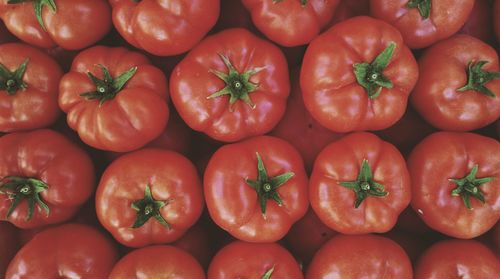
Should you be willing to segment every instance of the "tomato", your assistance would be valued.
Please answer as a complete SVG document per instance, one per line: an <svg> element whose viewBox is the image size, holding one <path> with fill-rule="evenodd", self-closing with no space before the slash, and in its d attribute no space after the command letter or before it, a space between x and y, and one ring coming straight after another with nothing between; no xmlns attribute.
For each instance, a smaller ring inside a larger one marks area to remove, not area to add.
<svg viewBox="0 0 500 279"><path fill-rule="evenodd" d="M370 0L371 15L375 17L383 20L395 26L402 33L405 43L411 48L422 48L430 46L438 41L449 37L459 31L467 20L474 6L474 0L412 0L408 1L392 0Z"/></svg>
<svg viewBox="0 0 500 279"><path fill-rule="evenodd" d="M21 228L33 228L65 221L71 218L81 205L88 200L94 189L94 171L91 159L85 152L61 135L51 130L38 130L31 132L13 133L2 136L0 142L0 220L6 220Z"/></svg>
<svg viewBox="0 0 500 279"><path fill-rule="evenodd" d="M300 154L287 142L277 138L268 136L261 136L252 138L238 143L226 145L217 150L210 160L204 174L204 189L207 206L210 215L215 223L238 239L249 242L273 242L283 238L293 224L305 214L308 208L307 187L307 177Z"/></svg>
<svg viewBox="0 0 500 279"><path fill-rule="evenodd" d="M442 130L467 131L484 127L500 118L500 69L498 55L493 48L480 40L466 35L457 35L439 42L428 49L419 60L420 77L411 96L411 103L424 119L434 126Z"/></svg>
<svg viewBox="0 0 500 279"><path fill-rule="evenodd" d="M333 18L329 25L332 26L337 23L356 16L369 15L370 13L370 9L369 0L341 0L337 7L334 14Z"/></svg>
<svg viewBox="0 0 500 279"><path fill-rule="evenodd" d="M71 71L63 76L60 83L59 105L67 115L67 120L70 127L77 131L82 141L93 147L104 150L120 152L132 151L143 146L160 135L167 123L169 112L168 108L167 81L162 71L151 65L145 56L136 52L129 51L124 48L112 48L101 46L95 46L79 53L73 62Z"/></svg>
<svg viewBox="0 0 500 279"><path fill-rule="evenodd" d="M207 227L197 222L194 226L189 229L181 238L176 241L172 243L172 245L185 251L192 255L205 269L209 264L212 257L212 248L211 246L212 242L209 235L207 233Z"/></svg>
<svg viewBox="0 0 500 279"><path fill-rule="evenodd" d="M0 105L2 109L0 111L0 131L7 132L26 130L30 130L38 128L46 127L54 123L60 114L58 103L58 85L63 73L60 67L51 57L39 50L27 45L18 43L4 44L0 46Z"/></svg>
<svg viewBox="0 0 500 279"><path fill-rule="evenodd" d="M354 279L363 278L384 279L389 278L408 279L412 279L412 268L410 260L402 248L397 244L391 240L380 236L370 235L352 236L338 235L327 242L315 255L307 271L306 278L314 279L325 278L331 278Z"/></svg>
<svg viewBox="0 0 500 279"><path fill-rule="evenodd" d="M0 250L0 274L1 276L5 275L6 270L9 263L16 253L20 247L20 242L18 238L19 231L14 226L7 222L0 221L0 247L2 247Z"/></svg>
<svg viewBox="0 0 500 279"><path fill-rule="evenodd" d="M465 34L478 38L484 42L491 43L495 41L494 35L493 24L493 13L492 15L493 2L490 0L475 0L473 8L468 19L462 27L459 32Z"/></svg>
<svg viewBox="0 0 500 279"><path fill-rule="evenodd" d="M3 21L10 32L23 41L32 45L43 48L48 48L60 46L66 49L83 49L95 43L107 34L111 27L111 11L108 3L104 0L95 0L91 1L85 0L0 0L0 17Z"/></svg>
<svg viewBox="0 0 500 279"><path fill-rule="evenodd" d="M98 218L102 225L122 244L131 247L141 247L153 244L172 242L181 237L197 220L201 214L204 204L201 183L194 165L185 157L172 151L157 149L144 149L121 156L109 165L102 175L96 194L96 209Z"/></svg>
<svg viewBox="0 0 500 279"><path fill-rule="evenodd" d="M208 279L222 279L245 278L263 278L261 279L276 278L302 279L303 275L301 270L294 258L286 249L275 243L248 243L240 241L235 241L221 249L213 258L208 270Z"/></svg>
<svg viewBox="0 0 500 279"><path fill-rule="evenodd" d="M161 56L168 56L183 53L189 50L200 41L215 24L219 16L220 0L178 0L168 1L144 0L140 1L122 0L109 0L113 8L112 14L113 24L118 31L131 45L145 50L150 53Z"/></svg>
<svg viewBox="0 0 500 279"><path fill-rule="evenodd" d="M206 278L203 270L199 263L189 254L178 248L164 245L165 246L151 246L135 250L126 255L116 263L109 277L111 279L157 278L201 279Z"/></svg>
<svg viewBox="0 0 500 279"><path fill-rule="evenodd" d="M493 18L494 30L496 35L497 41L498 42L500 43L500 17L494 15L499 15L500 13L500 0L495 0L493 9L493 13L494 17Z"/></svg>
<svg viewBox="0 0 500 279"><path fill-rule="evenodd" d="M191 51L176 67L171 75L170 84L171 97L174 104L181 117L192 129L202 132L219 141L232 142L269 132L279 121L284 113L290 89L287 62L279 48L243 29L229 29L206 38Z"/></svg>
<svg viewBox="0 0 500 279"><path fill-rule="evenodd" d="M349 19L337 24L313 40L306 50L301 70L300 82L305 106L314 118L322 125L336 132L346 132L360 130L379 130L384 129L392 125L401 118L406 108L408 96L417 80L418 72L416 61L408 47L404 44L400 33L393 27L382 21L363 16Z"/></svg>
<svg viewBox="0 0 500 279"><path fill-rule="evenodd" d="M363 132L350 134L329 145L322 150L316 159L310 180L309 189L309 195L311 206L322 222L334 230L344 234L359 234L375 232L387 232L395 225L399 215L407 206L410 202L411 196L410 179L404 158L398 150L391 144L382 140L373 134Z"/></svg>
<svg viewBox="0 0 500 279"><path fill-rule="evenodd" d="M293 145L301 154L305 162L306 170L310 173L315 159L318 153L328 144L342 136L342 134L334 132L324 127L317 122L306 109L303 101L299 81L299 69L292 71L291 79L292 83L291 95L287 104L285 114L276 127L271 131L271 135L284 139Z"/></svg>
<svg viewBox="0 0 500 279"><path fill-rule="evenodd" d="M474 238L486 232L496 224L500 217L500 154L500 143L492 138L470 133L446 132L437 132L427 137L413 149L408 160L408 165L412 182L412 207L429 227L437 231L456 238Z"/></svg>
<svg viewBox="0 0 500 279"><path fill-rule="evenodd" d="M446 240L437 243L426 250L420 258L415 270L415 279L432 279L437 278L442 279L465 278L500 278L500 266L498 260L491 250L478 242L470 240Z"/></svg>

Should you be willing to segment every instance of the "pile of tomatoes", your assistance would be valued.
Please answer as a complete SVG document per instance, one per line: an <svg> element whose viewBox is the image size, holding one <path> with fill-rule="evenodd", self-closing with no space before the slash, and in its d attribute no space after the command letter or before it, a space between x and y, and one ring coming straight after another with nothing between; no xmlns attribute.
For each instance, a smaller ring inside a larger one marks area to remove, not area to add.
<svg viewBox="0 0 500 279"><path fill-rule="evenodd" d="M500 70L498 54L500 38L500 0L168 0L0 0L0 278L250 278L254 279L309 278L500 278L500 142Z"/></svg>

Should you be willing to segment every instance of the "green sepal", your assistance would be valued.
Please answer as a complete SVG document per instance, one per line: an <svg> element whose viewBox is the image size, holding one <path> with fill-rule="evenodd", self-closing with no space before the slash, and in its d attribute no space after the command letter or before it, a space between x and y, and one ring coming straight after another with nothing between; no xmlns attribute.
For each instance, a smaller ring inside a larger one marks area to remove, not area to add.
<svg viewBox="0 0 500 279"><path fill-rule="evenodd" d="M479 187L486 183L491 182L494 178L492 177L476 178L478 168L477 164L472 167L470 172L463 178L450 178L449 180L458 186L452 190L451 195L454 196L461 196L465 206L469 209L472 209L470 199L471 197L475 198L484 204L485 202L484 194Z"/></svg>
<svg viewBox="0 0 500 279"><path fill-rule="evenodd" d="M33 2L34 12L37 19L37 20L44 31L46 31L46 28L43 21L42 14L43 7L46 6L54 13L58 12L57 11L57 7L54 1L55 0L10 0L6 3L11 4L17 4L27 2Z"/></svg>
<svg viewBox="0 0 500 279"><path fill-rule="evenodd" d="M266 271L267 272L263 275L262 279L270 279L273 272L274 272L275 266L273 266L273 267Z"/></svg>
<svg viewBox="0 0 500 279"><path fill-rule="evenodd" d="M137 213L136 219L131 228L138 228L145 224L150 218L154 218L162 225L168 229L171 229L171 225L165 220L161 214L160 209L169 203L166 201L160 201L153 199L151 191L149 183L145 189L144 198L139 200L134 201L131 206Z"/></svg>
<svg viewBox="0 0 500 279"><path fill-rule="evenodd" d="M432 0L410 0L407 4L407 8L417 8L420 14L423 18L428 19L430 15L431 9Z"/></svg>
<svg viewBox="0 0 500 279"><path fill-rule="evenodd" d="M495 98L496 96L492 91L485 86L485 84L494 79L500 78L500 72L489 72L482 69L483 66L489 62L487 61L481 60L476 62L472 61L468 62L467 74L468 80L467 84L457 90L458 92L462 92L470 90L476 91L490 97Z"/></svg>
<svg viewBox="0 0 500 279"><path fill-rule="evenodd" d="M46 203L41 199L40 194L50 187L43 181L33 178L29 178L14 176L7 176L0 181L0 194L4 194L8 196L8 198L12 200L12 203L7 212L5 218L8 219L13 212L22 201L26 199L28 206L28 213L26 217L26 222L32 219L36 204L45 211L47 218L50 214L50 209Z"/></svg>
<svg viewBox="0 0 500 279"><path fill-rule="evenodd" d="M27 58L13 72L9 71L4 65L0 63L0 90L5 90L8 95L14 95L19 90L24 90L28 88L28 85L24 82L23 78L27 68L28 62L29 64L29 59Z"/></svg>

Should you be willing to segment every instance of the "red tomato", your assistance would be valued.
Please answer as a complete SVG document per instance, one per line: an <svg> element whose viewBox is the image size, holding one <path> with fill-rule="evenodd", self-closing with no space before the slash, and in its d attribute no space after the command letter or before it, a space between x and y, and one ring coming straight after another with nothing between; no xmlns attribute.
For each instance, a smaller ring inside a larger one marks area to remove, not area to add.
<svg viewBox="0 0 500 279"><path fill-rule="evenodd" d="M288 71L286 60L279 48L243 29L229 29L206 38L189 53L175 68L170 78L170 88L172 100L181 117L192 129L202 132L219 141L232 142L269 132L279 121L284 113L290 89Z"/></svg>
<svg viewBox="0 0 500 279"><path fill-rule="evenodd" d="M129 51L124 48L110 48L102 46L96 46L79 53L74 61L70 72L64 75L60 83L59 105L63 111L67 113L67 120L70 127L77 131L82 141L91 146L100 149L119 152L131 151L140 148L160 135L167 123L169 112L168 107L167 82L163 73L157 68L151 65L145 56L136 52Z"/></svg>
<svg viewBox="0 0 500 279"><path fill-rule="evenodd" d="M336 231L346 234L359 234L375 232L387 232L395 225L399 215L407 206L410 202L411 196L410 179L404 158L394 146L369 133L353 133L325 147L318 156L315 162L309 185L309 196L312 207L322 222Z"/></svg>
<svg viewBox="0 0 500 279"><path fill-rule="evenodd" d="M106 278L110 272L118 258L117 252L111 241L94 228L88 226L77 224L68 224L44 230L38 234L24 246L16 255L9 265L5 278L11 279L17 278Z"/></svg>
<svg viewBox="0 0 500 279"><path fill-rule="evenodd" d="M496 35L497 41L498 42L500 43L500 16L497 15L500 15L500 0L495 0L493 10L493 18L494 30Z"/></svg>
<svg viewBox="0 0 500 279"><path fill-rule="evenodd" d="M194 165L182 155L171 151L156 149L144 149L121 156L109 165L102 175L96 194L96 209L98 218L102 225L122 244L131 247L141 247L153 244L172 242L181 237L197 220L201 214L204 204L201 183Z"/></svg>
<svg viewBox="0 0 500 279"><path fill-rule="evenodd" d="M340 0L329 0L331 1L318 0L241 0L251 14L253 23L265 36L274 42L287 47L303 45L308 43L319 34L330 21Z"/></svg>
<svg viewBox="0 0 500 279"><path fill-rule="evenodd" d="M0 17L4 22L10 32L20 39L34 46L45 48L50 48L58 45L66 49L83 49L95 43L107 34L111 27L111 11L108 3L104 0L36 0L32 1L6 0L0 0Z"/></svg>
<svg viewBox="0 0 500 279"><path fill-rule="evenodd" d="M221 249L213 258L208 270L208 279L222 279L245 278L260 278L265 279L274 278L303 279L303 274L298 264L294 258L286 249L275 243L248 243L240 241L235 241Z"/></svg>
<svg viewBox="0 0 500 279"><path fill-rule="evenodd" d="M167 56L179 54L189 50L200 41L215 24L219 16L220 0L174 0L168 1L144 0L140 1L122 0L109 0L113 8L112 15L114 25L117 30L129 43L138 48L141 48L150 53L161 56Z"/></svg>
<svg viewBox="0 0 500 279"><path fill-rule="evenodd" d="M375 17L383 20L395 26L402 33L405 43L411 48L423 48L431 45L438 41L449 37L457 32L464 24L467 20L474 6L474 0L412 0L408 1L394 0L370 0L371 15Z"/></svg>
<svg viewBox="0 0 500 279"><path fill-rule="evenodd" d="M466 35L457 35L431 46L420 58L419 63L420 77L411 96L412 104L422 117L434 126L442 130L467 131L484 127L500 118L500 70L498 54L493 48L480 40Z"/></svg>
<svg viewBox="0 0 500 279"><path fill-rule="evenodd" d="M329 278L356 279L360 278L381 279L412 279L412 268L410 260L403 249L397 244L391 240L383 237L372 235L350 236L338 235L326 243L315 255L307 271L306 278L310 279Z"/></svg>
<svg viewBox="0 0 500 279"><path fill-rule="evenodd" d="M189 229L181 238L176 241L172 243L172 245L185 251L192 255L202 266L202 267L207 268L209 264L212 257L212 247L211 249L212 240L207 233L207 227L198 222L194 226Z"/></svg>
<svg viewBox="0 0 500 279"><path fill-rule="evenodd" d="M182 250L171 246L151 246L132 251L119 260L114 267L108 279L124 279L147 278L163 278L196 279L202 279L206 278L203 270L199 263L190 255Z"/></svg>
<svg viewBox="0 0 500 279"><path fill-rule="evenodd" d="M85 152L61 135L51 130L37 130L32 132L18 133L13 133L2 136L0 142L0 220L6 220L21 228L33 228L65 221L71 218L81 205L85 203L91 195L94 189L94 171L91 159Z"/></svg>
<svg viewBox="0 0 500 279"><path fill-rule="evenodd" d="M311 42L306 51L302 65L300 81L305 105L313 117L322 125L336 132L346 132L358 130L380 130L389 127L402 117L406 108L408 96L417 81L418 73L417 64L410 50L406 47L398 30L386 23L369 17L356 17L337 24Z"/></svg>
<svg viewBox="0 0 500 279"><path fill-rule="evenodd" d="M60 67L51 57L39 50L27 45L18 43L0 45L0 108L0 131L7 132L26 130L30 130L38 128L46 127L54 123L60 114L60 110L58 106L58 90L59 82L63 73Z"/></svg>
<svg viewBox="0 0 500 279"><path fill-rule="evenodd" d="M459 32L460 33L467 34L482 40L483 42L491 43L495 41L494 35L493 24L493 13L492 15L493 2L490 0L475 0L473 8L468 19L462 27Z"/></svg>
<svg viewBox="0 0 500 279"><path fill-rule="evenodd" d="M0 253L0 276L5 275L6 270L12 258L13 258L20 247L20 242L18 238L19 231L14 226L7 222L0 221L0 248L1 246Z"/></svg>
<svg viewBox="0 0 500 279"><path fill-rule="evenodd" d="M415 279L431 279L436 278L443 279L466 278L500 278L500 266L499 261L495 255L485 246L476 241L468 240L447 240L436 243L426 250L420 258L415 270Z"/></svg>
<svg viewBox="0 0 500 279"><path fill-rule="evenodd" d="M204 188L208 211L214 222L235 237L248 242L273 242L283 238L293 224L305 214L308 208L307 187L307 177L300 154L287 142L277 138L266 136L260 136L237 143L224 146L217 150L210 160L204 174Z"/></svg>
<svg viewBox="0 0 500 279"><path fill-rule="evenodd" d="M426 224L435 230L453 237L466 239L476 237L486 232L498 222L500 215L500 143L494 139L470 133L438 132L427 137L413 149L408 160L408 165L412 182L412 206L419 214Z"/></svg>

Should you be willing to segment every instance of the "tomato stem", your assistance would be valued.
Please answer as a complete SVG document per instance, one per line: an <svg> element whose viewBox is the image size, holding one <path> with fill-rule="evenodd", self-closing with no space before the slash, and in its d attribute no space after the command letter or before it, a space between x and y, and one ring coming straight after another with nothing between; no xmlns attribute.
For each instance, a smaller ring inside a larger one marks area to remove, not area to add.
<svg viewBox="0 0 500 279"><path fill-rule="evenodd" d="M7 69L4 65L0 63L0 90L5 90L8 95L14 95L19 90L25 90L28 86L23 80L24 75L26 71L29 59L25 59L23 63L16 69L12 72Z"/></svg>
<svg viewBox="0 0 500 279"><path fill-rule="evenodd" d="M495 98L496 96L492 91L485 86L485 84L494 79L500 78L500 72L489 72L482 69L483 66L489 62L481 60L476 62L472 61L469 61L467 71L468 81L466 85L456 90L462 92L470 90L476 91L490 97Z"/></svg>
<svg viewBox="0 0 500 279"><path fill-rule="evenodd" d="M411 0L407 3L407 7L410 8L417 8L420 14L423 18L428 19L430 15L431 9L431 5L432 1L430 0Z"/></svg>
<svg viewBox="0 0 500 279"><path fill-rule="evenodd" d="M43 6L48 6L50 10L54 13L58 12L57 11L57 7L54 1L55 0L10 0L6 3L11 4L17 4L27 2L33 2L33 6L35 15L40 25L45 32L46 28L44 24L42 16L42 12Z"/></svg>
<svg viewBox="0 0 500 279"><path fill-rule="evenodd" d="M468 209L472 209L471 204L470 198L473 197L477 199L484 204L485 202L484 194L479 187L486 183L490 182L494 179L493 177L479 178L475 178L478 170L478 165L476 164L466 176L458 179L454 178L448 179L457 185L457 187L453 189L451 195L454 196L461 196L465 205Z"/></svg>
<svg viewBox="0 0 500 279"><path fill-rule="evenodd" d="M168 204L168 201L163 201L155 200L152 196L150 186L151 185L147 184L145 190L144 198L139 200L134 201L131 206L133 209L137 211L137 216L132 228L138 228L145 224L152 217L158 221L162 225L168 229L172 226L164 219L160 212L161 208Z"/></svg>
<svg viewBox="0 0 500 279"><path fill-rule="evenodd" d="M47 184L40 180L33 178L29 178L14 176L6 176L0 183L0 194L4 194L8 196L12 203L8 210L5 218L8 219L13 212L24 199L28 202L28 214L26 218L27 221L31 220L35 209L35 205L37 205L46 212L46 215L49 216L50 212L49 208L41 198L39 193L41 193L49 188Z"/></svg>

